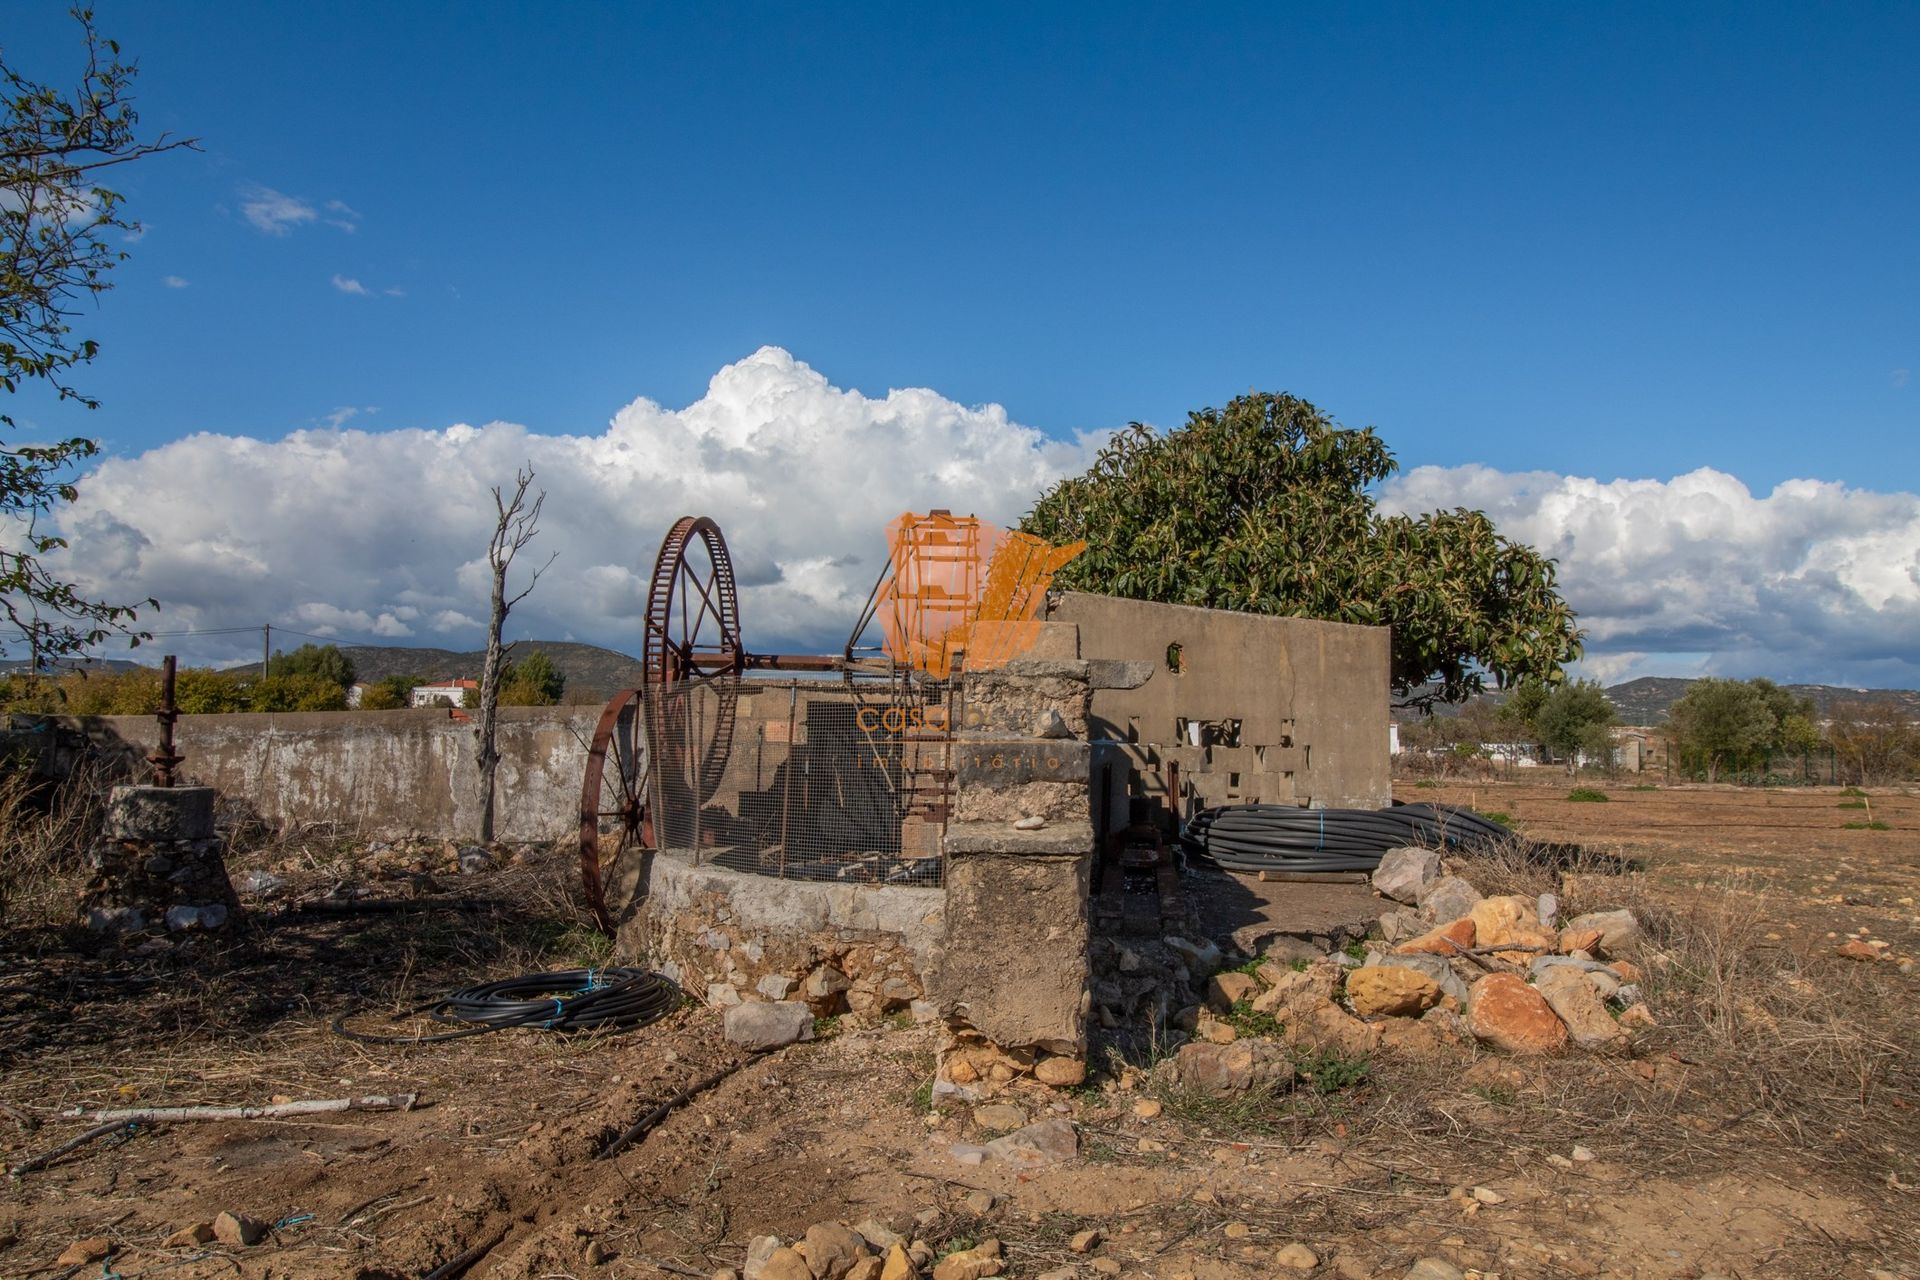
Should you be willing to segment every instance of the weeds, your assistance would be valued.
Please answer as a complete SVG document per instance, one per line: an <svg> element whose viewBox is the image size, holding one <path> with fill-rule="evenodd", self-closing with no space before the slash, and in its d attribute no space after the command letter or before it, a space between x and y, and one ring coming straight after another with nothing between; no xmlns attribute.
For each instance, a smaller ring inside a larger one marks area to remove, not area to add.
<svg viewBox="0 0 1920 1280"><path fill-rule="evenodd" d="M1480 815L1489 821L1507 827L1512 827L1513 821L1510 813L1506 811L1486 811Z"/></svg>
<svg viewBox="0 0 1920 1280"><path fill-rule="evenodd" d="M1607 793L1597 788L1587 787L1575 787L1569 793L1567 799L1571 802L1606 802L1610 799Z"/></svg>
<svg viewBox="0 0 1920 1280"><path fill-rule="evenodd" d="M0 920L20 924L53 924L71 911L83 874L83 855L99 836L107 784L102 767L84 759L75 765L64 780L55 783L35 776L30 760L18 757L0 763Z"/></svg>
<svg viewBox="0 0 1920 1280"><path fill-rule="evenodd" d="M1872 820L1868 821L1850 821L1842 824L1842 830L1862 830L1885 831L1891 829L1887 822L1880 820Z"/></svg>
<svg viewBox="0 0 1920 1280"><path fill-rule="evenodd" d="M1319 1094L1333 1094L1353 1089L1368 1082L1371 1075L1368 1059L1347 1057L1336 1050L1322 1049L1296 1058L1296 1067L1305 1081Z"/></svg>
<svg viewBox="0 0 1920 1280"><path fill-rule="evenodd" d="M1244 1037L1277 1037L1282 1032L1282 1025L1271 1013L1254 1010L1251 999L1234 1002L1224 1019L1235 1031L1237 1035Z"/></svg>

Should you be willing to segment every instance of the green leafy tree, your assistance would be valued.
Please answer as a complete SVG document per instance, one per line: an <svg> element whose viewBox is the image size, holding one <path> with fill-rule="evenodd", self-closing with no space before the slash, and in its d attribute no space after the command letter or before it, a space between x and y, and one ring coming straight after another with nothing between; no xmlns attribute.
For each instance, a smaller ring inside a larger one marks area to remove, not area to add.
<svg viewBox="0 0 1920 1280"><path fill-rule="evenodd" d="M402 675L392 675L375 682L363 691L360 708L364 710L379 710L402 709L411 706L411 693L416 681L413 677Z"/></svg>
<svg viewBox="0 0 1920 1280"><path fill-rule="evenodd" d="M184 714L234 713L249 710L248 688L240 678L229 673L201 668L184 668L176 673L175 697L176 707Z"/></svg>
<svg viewBox="0 0 1920 1280"><path fill-rule="evenodd" d="M1751 683L1728 679L1708 678L1695 681L1669 711L1669 729L1684 758L1696 759L1709 782L1716 781L1721 768L1754 757L1770 748L1780 727L1765 691Z"/></svg>
<svg viewBox="0 0 1920 1280"><path fill-rule="evenodd" d="M321 647L308 642L290 653L274 652L270 665L272 675L315 675L331 681L344 689L348 688L356 681L356 671L351 659L332 643Z"/></svg>
<svg viewBox="0 0 1920 1280"><path fill-rule="evenodd" d="M1790 741L1790 735L1795 739L1805 738L1805 728L1810 728L1816 712L1811 698L1795 695L1767 678L1755 678L1748 682L1766 705L1774 721L1774 728L1767 744L1768 749L1776 751L1799 751L1810 749Z"/></svg>
<svg viewBox="0 0 1920 1280"><path fill-rule="evenodd" d="M1147 600L1392 627L1392 685L1412 705L1462 700L1482 690L1488 673L1504 685L1530 678L1557 684L1563 664L1580 656L1582 634L1556 588L1555 562L1500 536L1485 513L1463 509L1416 516L1381 515L1369 490L1397 470L1390 452L1371 430L1346 429L1309 403L1289 395L1261 393L1236 398L1223 409L1203 409L1164 436L1138 423L1114 435L1086 475L1065 479L1041 497L1021 528L1060 544L1085 538L1088 549L1060 572L1056 585Z"/></svg>
<svg viewBox="0 0 1920 1280"><path fill-rule="evenodd" d="M128 255L117 247L117 234L133 230L118 193L102 184L103 170L192 143L140 135L130 93L136 67L123 59L117 43L97 35L90 11L76 8L84 55L78 83L69 91L28 78L0 52L0 297L0 394L10 399L28 385L43 387L57 400L98 407L71 379L72 372L96 357L97 342L73 336L70 320L112 287L108 273ZM0 414L0 652L27 652L36 668L122 634L136 643L147 636L136 629L138 609L158 607L153 599L126 605L96 601L49 571L43 558L67 544L41 526L58 506L76 499L75 467L99 453L95 440L20 442L12 413Z"/></svg>
<svg viewBox="0 0 1920 1280"><path fill-rule="evenodd" d="M247 709L254 712L300 712L346 710L345 690L342 686L325 676L303 673L273 676L253 682L247 689Z"/></svg>
<svg viewBox="0 0 1920 1280"><path fill-rule="evenodd" d="M1545 680L1529 677L1515 687L1498 709L1498 720L1507 732L1521 740L1538 744L1543 742L1537 723L1537 718L1550 697L1551 691Z"/></svg>
<svg viewBox="0 0 1920 1280"><path fill-rule="evenodd" d="M542 650L534 650L524 660L507 664L502 673L500 699L501 705L533 706L558 705L565 693L565 677Z"/></svg>
<svg viewBox="0 0 1920 1280"><path fill-rule="evenodd" d="M1612 756L1612 738L1610 729L1617 719L1615 709L1601 685L1593 681L1581 680L1563 684L1548 693L1533 716L1532 722L1540 743L1556 756L1565 757L1569 774L1574 772L1581 755L1599 759L1610 767Z"/></svg>

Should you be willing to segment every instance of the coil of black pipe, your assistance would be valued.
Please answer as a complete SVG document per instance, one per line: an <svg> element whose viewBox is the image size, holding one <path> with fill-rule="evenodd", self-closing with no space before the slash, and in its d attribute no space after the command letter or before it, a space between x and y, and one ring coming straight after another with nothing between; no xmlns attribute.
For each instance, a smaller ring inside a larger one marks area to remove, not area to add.
<svg viewBox="0 0 1920 1280"><path fill-rule="evenodd" d="M519 1027L566 1032L633 1030L648 1025L676 1009L682 997L678 987L664 976L637 968L613 967L565 970L525 975L466 987L395 1016L395 1021L422 1015L453 1030L419 1035L394 1035L360 1031L347 1025L347 1014L335 1020L332 1030L349 1039L372 1044L430 1044Z"/></svg>
<svg viewBox="0 0 1920 1280"><path fill-rule="evenodd" d="M1191 818L1182 833L1182 841L1193 851L1227 870L1258 871L1268 870L1301 873L1373 871L1386 851L1408 845L1450 849L1472 848L1514 840L1513 831L1464 808L1427 804L1402 805L1383 809L1305 809L1289 806L1251 804L1212 807Z"/></svg>

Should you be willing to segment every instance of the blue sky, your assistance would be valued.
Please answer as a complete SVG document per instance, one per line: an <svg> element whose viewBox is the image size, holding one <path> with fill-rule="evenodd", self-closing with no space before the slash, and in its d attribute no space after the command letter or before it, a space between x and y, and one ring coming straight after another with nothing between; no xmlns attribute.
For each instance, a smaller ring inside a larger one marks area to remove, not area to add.
<svg viewBox="0 0 1920 1280"><path fill-rule="evenodd" d="M1140 419L1164 426L1249 388L1293 390L1354 425L1376 425L1406 465L1637 481L1717 468L1759 496L1796 477L1891 495L1914 491L1920 450L1920 150L1920 9L1912 6L995 6L255 5L100 2L99 25L139 58L145 123L202 139L203 153L156 158L116 175L147 230L87 332L103 345L85 383L106 405L84 417L22 396L15 414L44 431L88 430L127 460L199 430L265 440L332 422L373 432L507 421L538 435L594 435L640 395L675 409L700 401L716 371L771 344L851 390L925 387L1063 440ZM73 27L57 3L27 3L0 20L10 60L50 75L72 67ZM1733 653L1743 639L1691 636L1689 654Z"/></svg>

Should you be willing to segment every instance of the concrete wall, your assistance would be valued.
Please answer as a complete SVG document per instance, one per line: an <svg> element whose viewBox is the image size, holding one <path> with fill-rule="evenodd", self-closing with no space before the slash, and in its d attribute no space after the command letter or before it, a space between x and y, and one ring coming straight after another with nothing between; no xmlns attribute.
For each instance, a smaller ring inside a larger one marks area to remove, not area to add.
<svg viewBox="0 0 1920 1280"><path fill-rule="evenodd" d="M412 710L182 716L175 727L175 747L185 758L182 781L210 785L276 823L336 822L379 839L415 834L472 839L479 825L472 721L453 719L445 709ZM500 708L496 835L507 840L563 839L575 832L586 751L599 713L598 706ZM157 746L157 725L152 717L103 717L66 721L110 750L141 758Z"/></svg>
<svg viewBox="0 0 1920 1280"><path fill-rule="evenodd" d="M1177 760L1188 807L1231 802L1264 802L1319 807L1378 807L1390 802L1388 629L1152 603L1070 592L1049 612L1049 619L1079 624L1081 657L1094 663L1091 736L1118 744L1107 756L1134 774L1134 794L1165 796L1166 765ZM1230 729L1238 721L1237 744L1192 745L1183 726L1194 721ZM1104 663L1131 663L1126 681L1102 680ZM1180 671L1168 668L1169 645L1179 645ZM1144 671L1152 673L1133 687L1112 687L1132 683Z"/></svg>

